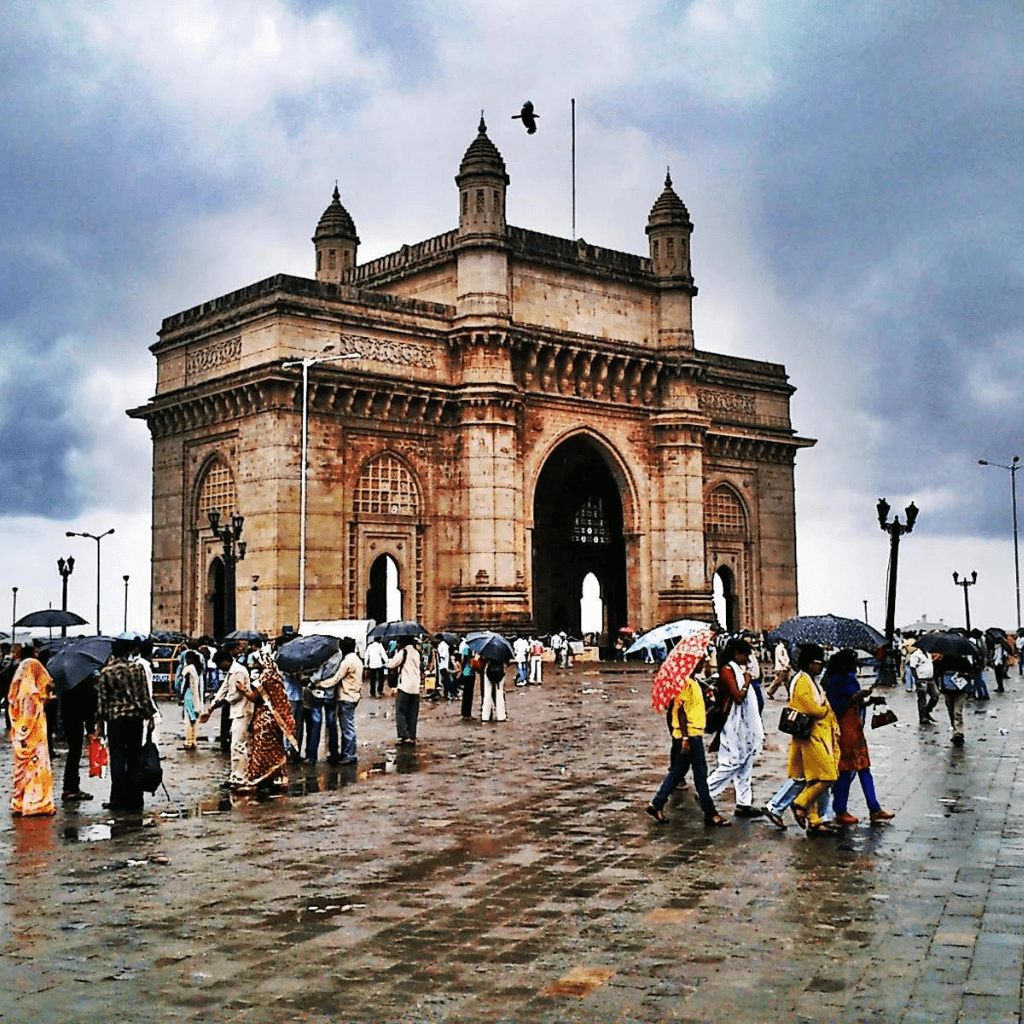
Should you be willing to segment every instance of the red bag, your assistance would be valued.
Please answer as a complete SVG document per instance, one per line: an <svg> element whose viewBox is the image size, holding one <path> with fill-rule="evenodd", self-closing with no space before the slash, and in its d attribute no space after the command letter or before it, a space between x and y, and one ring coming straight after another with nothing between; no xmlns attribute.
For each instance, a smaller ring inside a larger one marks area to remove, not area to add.
<svg viewBox="0 0 1024 1024"><path fill-rule="evenodd" d="M88 748L89 758L89 777L102 777L109 760L107 746L98 736L90 736Z"/></svg>

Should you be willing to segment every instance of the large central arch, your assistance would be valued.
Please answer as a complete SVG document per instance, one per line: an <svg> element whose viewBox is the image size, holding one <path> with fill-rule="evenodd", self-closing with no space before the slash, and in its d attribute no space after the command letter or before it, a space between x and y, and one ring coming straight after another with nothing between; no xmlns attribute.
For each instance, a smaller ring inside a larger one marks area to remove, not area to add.
<svg viewBox="0 0 1024 1024"><path fill-rule="evenodd" d="M581 601L584 577L593 572L599 582L605 613L604 627L611 636L627 622L626 550L623 501L620 489L603 449L588 435L576 435L560 443L548 457L538 477L534 497L534 520L532 561L534 621L539 632L547 633L563 629L576 636L581 636Z"/></svg>

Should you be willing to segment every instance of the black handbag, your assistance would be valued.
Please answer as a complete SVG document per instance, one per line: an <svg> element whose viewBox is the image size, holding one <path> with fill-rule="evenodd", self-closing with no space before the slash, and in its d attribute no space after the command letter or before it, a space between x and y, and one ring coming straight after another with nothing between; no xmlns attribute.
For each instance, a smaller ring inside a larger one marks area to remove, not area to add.
<svg viewBox="0 0 1024 1024"><path fill-rule="evenodd" d="M158 747L152 738L152 725L147 732L146 741L141 749L139 769L141 789L153 795L163 782L163 771Z"/></svg>
<svg viewBox="0 0 1024 1024"><path fill-rule="evenodd" d="M806 739L810 737L815 719L809 714L800 712L787 705L782 708L779 724L779 731L790 735L796 739Z"/></svg>
<svg viewBox="0 0 1024 1024"><path fill-rule="evenodd" d="M886 707L885 709L874 713L871 720L871 728L876 729L899 721L896 715L890 708Z"/></svg>

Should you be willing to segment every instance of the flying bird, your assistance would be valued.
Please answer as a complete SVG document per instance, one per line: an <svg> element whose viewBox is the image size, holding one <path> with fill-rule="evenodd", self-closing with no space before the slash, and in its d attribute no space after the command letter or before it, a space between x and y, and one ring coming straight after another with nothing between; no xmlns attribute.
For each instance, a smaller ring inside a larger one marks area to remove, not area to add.
<svg viewBox="0 0 1024 1024"><path fill-rule="evenodd" d="M537 130L536 119L540 116L534 112L534 107L532 102L528 100L523 104L520 114L512 115L512 119L521 119L529 134L534 134Z"/></svg>

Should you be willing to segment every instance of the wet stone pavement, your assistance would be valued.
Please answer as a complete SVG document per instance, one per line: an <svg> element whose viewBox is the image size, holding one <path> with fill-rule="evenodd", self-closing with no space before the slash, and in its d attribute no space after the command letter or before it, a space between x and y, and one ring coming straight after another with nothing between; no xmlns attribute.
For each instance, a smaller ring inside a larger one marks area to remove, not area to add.
<svg viewBox="0 0 1024 1024"><path fill-rule="evenodd" d="M549 669L543 688L509 689L507 724L463 723L455 705L424 706L417 748L394 748L393 701L364 698L358 711L359 766L292 768L290 794L265 801L228 799L217 788L227 762L215 751L183 752L175 707L166 705L163 744L169 799L151 799L144 822L111 819L100 807L107 783L89 779L93 802L61 808L54 819L0 820L4 856L0 1020L21 1022L276 1021L526 1022L869 1021L885 1022L1020 1021L1024 939L1024 795L1021 774L1023 681L1014 675L1009 693L968 708L966 746L953 748L946 724L918 727L913 699L901 689L889 695L901 722L869 734L878 792L896 820L817 839L754 820L707 832L689 791L669 802L670 824L659 827L642 811L667 766L664 719L648 710L649 674L643 667L581 666L565 672ZM767 746L755 773L755 801L762 804L785 775L786 744L776 730L779 701L766 705ZM1 753L0 792L10 791L10 749ZM849 809L868 817L856 782Z"/></svg>

